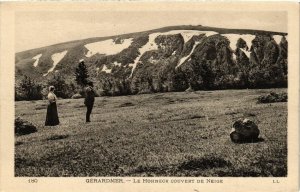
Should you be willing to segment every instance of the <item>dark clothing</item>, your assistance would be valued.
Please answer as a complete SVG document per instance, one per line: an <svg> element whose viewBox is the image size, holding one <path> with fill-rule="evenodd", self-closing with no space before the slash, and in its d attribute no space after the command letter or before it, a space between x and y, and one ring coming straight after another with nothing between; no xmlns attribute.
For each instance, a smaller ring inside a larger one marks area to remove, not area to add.
<svg viewBox="0 0 300 192"><path fill-rule="evenodd" d="M46 117L45 126L54 126L59 124L59 120L58 115L56 102L52 102L52 103L50 102L47 108L47 113Z"/></svg>
<svg viewBox="0 0 300 192"><path fill-rule="evenodd" d="M84 101L84 105L85 104L87 108L86 117L86 122L90 122L90 115L92 111L94 103L95 97L95 93L93 89L91 88L93 87L87 87L86 90L86 96Z"/></svg>
<svg viewBox="0 0 300 192"><path fill-rule="evenodd" d="M90 122L90 115L92 111L93 107L92 104L91 106L87 106L86 118L86 122Z"/></svg>

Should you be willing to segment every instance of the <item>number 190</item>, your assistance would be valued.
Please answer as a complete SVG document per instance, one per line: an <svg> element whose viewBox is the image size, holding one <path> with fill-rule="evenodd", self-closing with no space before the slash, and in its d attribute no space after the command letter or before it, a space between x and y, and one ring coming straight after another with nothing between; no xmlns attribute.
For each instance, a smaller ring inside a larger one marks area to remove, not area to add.
<svg viewBox="0 0 300 192"><path fill-rule="evenodd" d="M28 179L28 183L38 183L38 179Z"/></svg>

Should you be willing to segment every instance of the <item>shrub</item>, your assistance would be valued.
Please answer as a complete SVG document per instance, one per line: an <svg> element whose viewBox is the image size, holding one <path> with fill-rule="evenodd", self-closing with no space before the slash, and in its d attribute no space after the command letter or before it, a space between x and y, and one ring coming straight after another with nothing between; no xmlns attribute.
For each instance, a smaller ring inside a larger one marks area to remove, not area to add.
<svg viewBox="0 0 300 192"><path fill-rule="evenodd" d="M258 97L258 103L267 103L282 102L287 102L287 93L279 93L271 92L270 94L261 96Z"/></svg>
<svg viewBox="0 0 300 192"><path fill-rule="evenodd" d="M20 83L15 85L15 100L39 100L43 98L42 93L42 85L36 82L29 77L28 76L24 76Z"/></svg>
<svg viewBox="0 0 300 192"><path fill-rule="evenodd" d="M32 133L37 132L37 130L35 126L31 123L27 121L22 119L19 117L18 116L15 120L15 135L17 136L24 135Z"/></svg>
<svg viewBox="0 0 300 192"><path fill-rule="evenodd" d="M71 98L76 92L76 86L72 83L67 83L65 80L66 78L60 74L56 75L54 75L53 78L49 79L47 84L48 88L50 86L54 86L55 88L55 93L57 97L64 98ZM48 94L48 91L47 92Z"/></svg>

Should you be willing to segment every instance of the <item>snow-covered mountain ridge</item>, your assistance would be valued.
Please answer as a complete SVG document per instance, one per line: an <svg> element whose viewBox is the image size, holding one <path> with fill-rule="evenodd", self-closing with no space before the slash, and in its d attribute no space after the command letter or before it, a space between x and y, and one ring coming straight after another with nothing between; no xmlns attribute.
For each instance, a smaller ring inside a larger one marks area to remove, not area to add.
<svg viewBox="0 0 300 192"><path fill-rule="evenodd" d="M178 26L137 33L101 38L94 38L58 44L47 47L16 53L16 79L23 75L30 76L39 81L46 81L54 75L65 75L67 80L72 81L74 74L74 70L79 61L83 59L88 67L91 78L101 90L108 89L111 93L115 91L120 95L125 85L117 85L126 83L128 93L136 93L184 90L189 87L196 89L227 88L234 87L263 86L263 82L251 82L251 78L265 78L266 74L258 74L260 69L265 66L270 78L275 74L280 73L275 86L286 84L287 68L287 34L283 33L251 30L237 30L213 28L200 26ZM208 73L213 73L214 78L208 81ZM110 87L104 85L109 81ZM255 76L249 78L249 73Z"/></svg>

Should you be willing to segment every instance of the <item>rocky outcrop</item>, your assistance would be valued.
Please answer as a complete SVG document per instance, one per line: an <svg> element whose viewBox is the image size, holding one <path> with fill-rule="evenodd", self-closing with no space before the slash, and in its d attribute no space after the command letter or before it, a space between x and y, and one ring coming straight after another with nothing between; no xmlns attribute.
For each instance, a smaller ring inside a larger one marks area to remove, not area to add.
<svg viewBox="0 0 300 192"><path fill-rule="evenodd" d="M75 99L83 98L83 96L81 94L77 93L73 95L71 95L73 96L70 98Z"/></svg>
<svg viewBox="0 0 300 192"><path fill-rule="evenodd" d="M37 132L37 128L31 123L27 121L22 119L19 117L18 116L15 120L15 135L17 136L29 134L36 132Z"/></svg>
<svg viewBox="0 0 300 192"><path fill-rule="evenodd" d="M238 143L251 142L255 142L259 139L258 138L260 132L257 125L252 121L248 119L239 119L233 123L232 129L230 133L230 137L233 142Z"/></svg>
<svg viewBox="0 0 300 192"><path fill-rule="evenodd" d="M266 95L262 95L258 97L258 103L268 103L283 102L287 102L288 97L287 94L288 93L279 93L271 92L270 94Z"/></svg>

